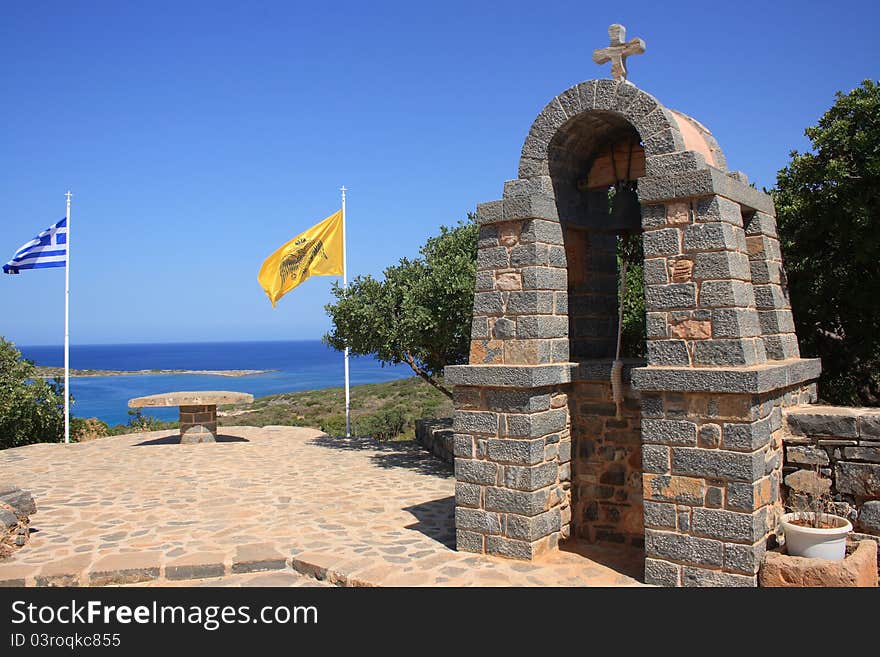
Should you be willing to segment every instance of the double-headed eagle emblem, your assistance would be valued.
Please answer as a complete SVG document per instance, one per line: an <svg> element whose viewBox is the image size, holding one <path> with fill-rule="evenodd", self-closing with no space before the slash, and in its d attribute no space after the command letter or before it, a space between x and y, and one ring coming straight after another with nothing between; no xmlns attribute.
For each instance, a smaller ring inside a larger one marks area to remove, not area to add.
<svg viewBox="0 0 880 657"><path fill-rule="evenodd" d="M291 252L284 256L279 267L282 286L286 285L288 278L295 282L300 282L306 278L306 274L317 257L327 258L322 239L309 240L304 237L296 241Z"/></svg>

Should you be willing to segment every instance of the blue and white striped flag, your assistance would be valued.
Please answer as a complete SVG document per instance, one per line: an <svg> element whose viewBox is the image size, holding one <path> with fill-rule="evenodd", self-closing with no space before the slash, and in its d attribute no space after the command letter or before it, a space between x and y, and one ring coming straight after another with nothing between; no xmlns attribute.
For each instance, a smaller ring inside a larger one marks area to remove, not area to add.
<svg viewBox="0 0 880 657"><path fill-rule="evenodd" d="M5 274L18 274L20 270L60 267L66 267L67 251L67 219L63 218L55 224L41 233L34 239L20 247L10 261L2 267Z"/></svg>

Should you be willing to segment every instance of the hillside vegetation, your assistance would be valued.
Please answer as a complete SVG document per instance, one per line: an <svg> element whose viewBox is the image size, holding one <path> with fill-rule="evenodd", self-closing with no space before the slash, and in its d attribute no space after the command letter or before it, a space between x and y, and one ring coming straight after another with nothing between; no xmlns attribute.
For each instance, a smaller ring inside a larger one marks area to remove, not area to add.
<svg viewBox="0 0 880 657"><path fill-rule="evenodd" d="M414 421L421 418L451 416L452 404L442 393L417 376L383 383L358 385L351 388L352 435L370 435L379 439L405 439L414 437ZM246 425L251 426L284 425L317 427L331 435L344 435L345 428L344 405L344 387L279 394L259 398L249 405L219 407L218 422L223 426Z"/></svg>

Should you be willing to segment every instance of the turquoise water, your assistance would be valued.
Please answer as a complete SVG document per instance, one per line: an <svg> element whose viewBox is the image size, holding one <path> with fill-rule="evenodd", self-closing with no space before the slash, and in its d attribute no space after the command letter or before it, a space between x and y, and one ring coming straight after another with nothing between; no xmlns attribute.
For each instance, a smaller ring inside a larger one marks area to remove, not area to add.
<svg viewBox="0 0 880 657"><path fill-rule="evenodd" d="M235 377L208 375L155 375L76 377L71 379L71 393L75 400L71 413L78 417L97 417L111 425L128 422L128 400L135 397L178 390L226 390L251 393L256 397L280 393L342 386L344 381L343 355L316 341L287 341L283 342L255 342L105 345L71 345L71 369L131 370L152 369L224 370L277 370L263 374ZM374 358L352 356L350 371L351 385L388 381L412 375L412 370L405 365L383 367ZM59 346L17 346L25 357L43 366L63 366L63 348ZM164 420L177 420L177 408L164 409L150 409L149 414Z"/></svg>

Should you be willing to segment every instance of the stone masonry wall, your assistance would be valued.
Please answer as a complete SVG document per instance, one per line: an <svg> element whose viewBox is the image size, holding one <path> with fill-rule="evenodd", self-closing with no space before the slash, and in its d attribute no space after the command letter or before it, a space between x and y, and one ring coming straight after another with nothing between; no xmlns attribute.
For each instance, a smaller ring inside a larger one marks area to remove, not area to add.
<svg viewBox="0 0 880 657"><path fill-rule="evenodd" d="M450 465L454 465L454 433L452 429L453 422L452 418L428 418L416 420L415 425L415 436L416 442L437 457Z"/></svg>
<svg viewBox="0 0 880 657"><path fill-rule="evenodd" d="M757 395L680 393L643 393L642 449L647 582L671 586L756 586L758 568L768 540L773 540L781 507L779 492L782 473L782 410L786 405L812 400L815 391L808 386Z"/></svg>
<svg viewBox="0 0 880 657"><path fill-rule="evenodd" d="M850 408L827 406L799 406L787 409L785 413L786 434L784 471L786 475L799 469L813 469L818 467L821 474L832 480L832 493L837 513L848 518L853 524L856 531L880 537L880 409Z"/></svg>
<svg viewBox="0 0 880 657"><path fill-rule="evenodd" d="M557 546L560 539L568 536L570 521L570 462L571 446L566 394L550 387L526 389L459 386L454 387L455 415L456 545L459 550L525 559L531 559Z"/></svg>
<svg viewBox="0 0 880 657"><path fill-rule="evenodd" d="M625 401L621 420L616 419L616 407L612 399L610 382L579 382L572 385L571 401L572 411L571 429L573 450L572 469L572 535L591 542L604 541L640 546L644 544L641 461L640 406L638 394L629 386L625 386Z"/></svg>

